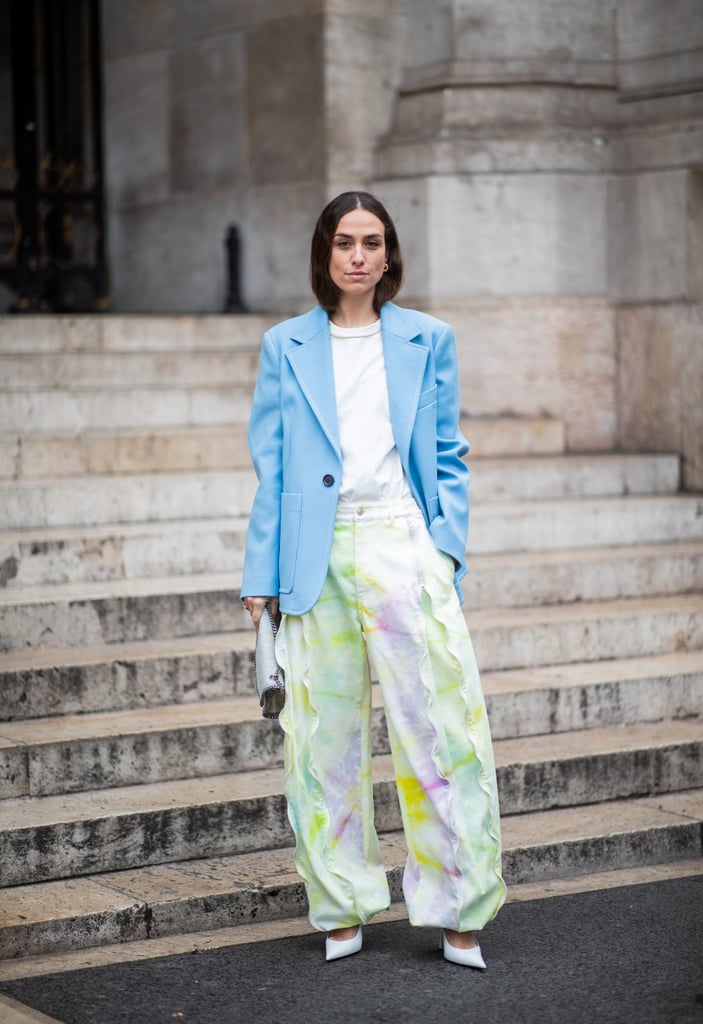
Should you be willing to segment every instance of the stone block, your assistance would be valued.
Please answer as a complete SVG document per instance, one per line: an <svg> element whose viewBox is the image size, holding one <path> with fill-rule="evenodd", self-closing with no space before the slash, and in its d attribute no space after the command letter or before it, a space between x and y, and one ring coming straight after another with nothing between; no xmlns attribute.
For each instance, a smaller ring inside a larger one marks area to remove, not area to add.
<svg viewBox="0 0 703 1024"><path fill-rule="evenodd" d="M506 504L484 505L477 503L472 507L469 541L470 555L515 551L532 551L630 544L636 539L638 543L662 543L703 539L703 518L700 498L692 495L685 498L659 496L629 497L625 499L612 498Z"/></svg>
<svg viewBox="0 0 703 1024"><path fill-rule="evenodd" d="M518 813L608 801L620 797L646 796L694 788L703 782L702 746L700 723L681 722L642 724L558 734L545 739L541 736L499 741L495 748L501 803L504 813Z"/></svg>
<svg viewBox="0 0 703 1024"><path fill-rule="evenodd" d="M109 184L108 199L111 210L147 203L163 202L170 194L169 114L169 91L167 59L164 52L156 50L146 53L131 54L105 63L105 120L106 176ZM114 274L119 277L123 256L121 252L113 262Z"/></svg>
<svg viewBox="0 0 703 1024"><path fill-rule="evenodd" d="M611 285L619 299L629 302L680 300L689 297L689 270L687 246L688 228L688 174L684 169L644 174L623 174L611 179L609 190L609 217L608 262Z"/></svg>
<svg viewBox="0 0 703 1024"><path fill-rule="evenodd" d="M52 797L5 801L4 831L0 835L4 883L8 885L117 870L199 857L249 852L263 847L278 848L290 845L292 838L280 785L280 768L262 772L224 775L204 780L194 779Z"/></svg>
<svg viewBox="0 0 703 1024"><path fill-rule="evenodd" d="M500 739L544 735L555 732L575 732L596 728L633 725L638 722L660 723L664 720L695 718L703 713L703 651L625 660L615 660L483 674L482 678L493 739Z"/></svg>
<svg viewBox="0 0 703 1024"><path fill-rule="evenodd" d="M66 433L95 430L128 429L132 427L196 426L247 422L251 405L251 389L236 386L220 388L194 388L187 391L176 389L136 388L132 391L87 390L83 392L48 389L42 392L0 392L0 418L6 431L19 433L23 430L41 432L50 421L56 431Z"/></svg>
<svg viewBox="0 0 703 1024"><path fill-rule="evenodd" d="M562 664L574 661L594 661L602 659L634 657L703 648L703 597L689 595L616 602L600 602L582 606L472 612L467 615L479 665L491 670Z"/></svg>
<svg viewBox="0 0 703 1024"><path fill-rule="evenodd" d="M230 353L201 351L183 352L178 360L169 352L72 353L44 354L39 362L35 354L0 357L0 374L7 389L35 392L51 388L71 390L94 389L112 390L121 388L158 386L180 388L234 385L253 389L258 368L259 344L247 350L242 348Z"/></svg>
<svg viewBox="0 0 703 1024"><path fill-rule="evenodd" d="M478 502L545 500L557 498L615 495L666 493L677 490L679 481L679 464L677 456L623 456L619 454L541 458L538 474L528 462L518 459L483 460L472 473L471 492Z"/></svg>
<svg viewBox="0 0 703 1024"><path fill-rule="evenodd" d="M571 58L606 61L613 58L613 41L610 23L614 0L597 0L586 3L576 0L533 0L528 4L515 0L455 0L455 44L457 53L468 59L480 59L487 56L511 58L532 55L549 56L556 60Z"/></svg>
<svg viewBox="0 0 703 1024"><path fill-rule="evenodd" d="M344 13L328 13L325 22L325 48L330 57L325 70L327 180L341 182L338 191L344 191L352 184L366 182L373 176L375 141L389 130L400 72L400 58L402 51L402 22L399 16L391 16L383 9L394 5L382 4L374 17L360 11L357 5L346 6Z"/></svg>
<svg viewBox="0 0 703 1024"><path fill-rule="evenodd" d="M231 697L238 691L251 695L253 688L253 644L249 638L243 639L237 648L209 636L206 641L191 638L138 644L107 645L30 653L18 652L3 657L0 672L2 687L1 717L10 721L70 714L78 714L215 700Z"/></svg>
<svg viewBox="0 0 703 1024"><path fill-rule="evenodd" d="M175 191L203 195L225 188L237 188L245 175L247 151L244 117L245 102L244 83L246 74L244 42L241 33L231 33L207 38L176 50L169 55L170 109L170 151L171 185Z"/></svg>
<svg viewBox="0 0 703 1024"><path fill-rule="evenodd" d="M573 808L506 817L502 823L504 849L503 868L506 878L513 883L586 874L598 870L664 863L683 858L699 858L701 853L700 814L687 820L675 812L660 810L662 797L651 800L616 801L592 807Z"/></svg>
<svg viewBox="0 0 703 1024"><path fill-rule="evenodd" d="M606 215L607 193L605 182L594 175L504 174L432 176L422 184L412 180L379 182L381 193L390 195L397 207L401 207L401 240L411 266L424 251L424 261L412 268L404 294L423 305L453 305L490 295L598 296L607 293L606 257L607 247Z"/></svg>
<svg viewBox="0 0 703 1024"><path fill-rule="evenodd" d="M613 67L612 0L598 0L589 4L540 0L528 4L505 0L455 0L432 5L430 14L427 5L416 2L406 5L407 29L406 86L475 81L479 82L544 81L598 84L611 84L614 77Z"/></svg>
<svg viewBox="0 0 703 1024"><path fill-rule="evenodd" d="M463 586L466 604L469 609L543 605L571 601L599 601L659 594L689 593L703 590L703 544L694 542L690 544L648 545L561 551L522 552L505 555L476 555L471 558L471 571Z"/></svg>
<svg viewBox="0 0 703 1024"><path fill-rule="evenodd" d="M101 11L104 54L106 61L164 49L168 44L172 3L167 0L121 0L116 4L106 0L101 1Z"/></svg>
<svg viewBox="0 0 703 1024"><path fill-rule="evenodd" d="M249 308L279 313L281 318L309 309L315 302L309 283L309 248L315 222L322 208L334 192L329 194L323 180L297 184L256 185L249 189L241 220L245 258L243 268L243 291Z"/></svg>
<svg viewBox="0 0 703 1024"><path fill-rule="evenodd" d="M603 295L606 291L606 191L604 183L594 176L558 175L483 176L434 178L430 181L431 255L429 288L431 301L437 305L481 295Z"/></svg>
<svg viewBox="0 0 703 1024"><path fill-rule="evenodd" d="M14 743L5 736L0 736L0 800L15 797L26 796L29 792L27 771L28 767L27 752L23 745Z"/></svg>
<svg viewBox="0 0 703 1024"><path fill-rule="evenodd" d="M69 435L17 437L0 437L0 478L70 477L85 473L111 474L200 470L245 469L251 465L247 444L245 423L236 425L180 429L176 427L142 431L107 432L97 431L74 437Z"/></svg>
<svg viewBox="0 0 703 1024"><path fill-rule="evenodd" d="M700 89L703 84L703 9L697 0L672 0L664 6L656 0L623 0L617 7L618 76L621 93L626 96L657 96Z"/></svg>
<svg viewBox="0 0 703 1024"><path fill-rule="evenodd" d="M610 143L612 158L611 169L616 172L631 172L633 168L640 171L690 167L703 164L703 118L693 118L682 121L677 118L673 123L631 124L623 126L623 130L612 137ZM633 104L638 110L643 104ZM700 172L695 177L700 178Z"/></svg>
<svg viewBox="0 0 703 1024"><path fill-rule="evenodd" d="M596 300L514 299L476 300L455 305L432 303L432 311L453 325L457 339L463 410L466 415L549 415L564 422L567 450L607 450L613 446L616 433L616 383L617 369L613 311L608 303Z"/></svg>
<svg viewBox="0 0 703 1024"><path fill-rule="evenodd" d="M3 622L0 634L0 649L18 652L20 669L36 667L40 669L66 664L66 657L79 658L81 664L92 664L104 657L109 661L122 654L125 659L160 657L162 653L161 639L199 637L198 641L179 640L181 652L190 655L196 647L201 653L240 652L247 656L253 640L248 617L239 603L239 589L232 577L224 573L190 579L122 580L109 583L58 586L50 593L40 587L2 593ZM73 655L44 652L34 667L27 659L30 646L37 648L73 647ZM102 645L157 642L155 651L148 648L120 651L110 646L104 651ZM97 645L102 649L89 651L85 658L77 645Z"/></svg>
<svg viewBox="0 0 703 1024"><path fill-rule="evenodd" d="M174 46L186 46L201 38L243 30L302 15L318 15L330 6L329 0L256 0L256 4L248 0L210 0L206 3L193 4L190 0L171 0L170 41ZM363 0L368 6L370 0Z"/></svg>
<svg viewBox="0 0 703 1024"><path fill-rule="evenodd" d="M228 224L241 222L243 203L237 195L220 192L199 199L186 197L155 205L128 208L113 212L111 223L115 228L111 242L114 304L117 309L130 312L209 313L222 310L225 304L227 263L224 243Z"/></svg>
<svg viewBox="0 0 703 1024"><path fill-rule="evenodd" d="M377 151L375 169L377 179L385 186L388 179L404 177L411 168L414 175L450 175L498 173L605 173L609 167L612 137L601 130L566 130L556 133L543 127L491 137L480 131L475 133L455 132L450 137L418 138L387 137Z"/></svg>
<svg viewBox="0 0 703 1024"><path fill-rule="evenodd" d="M246 36L246 69L247 123L250 142L249 160L251 181L260 185L289 185L296 182L324 181L326 158L325 122L324 20L319 14L272 21L250 29Z"/></svg>
<svg viewBox="0 0 703 1024"><path fill-rule="evenodd" d="M154 716L145 716L147 721L103 722L103 734L95 729L94 735L62 737L62 725L53 719L50 724L54 739L30 744L29 753L29 796L40 796L160 782L194 777L203 778L231 771L249 771L283 765L282 733L261 717L258 702L254 700L257 716L249 721L237 721L230 708L229 719L220 711L221 722L214 721L211 704L202 721L191 706L159 709L157 723Z"/></svg>
<svg viewBox="0 0 703 1024"><path fill-rule="evenodd" d="M3 927L0 933L0 959L35 956L59 950L80 949L148 938L147 907L131 896L86 879L74 880L69 879L53 883L22 886L14 889L6 904L7 916L3 915ZM4 1018L20 1024L24 1021L46 1021L50 1019L32 1013L30 1017Z"/></svg>
<svg viewBox="0 0 703 1024"><path fill-rule="evenodd" d="M620 309L617 315L619 354L618 382L620 415L620 443L626 448L679 451L683 457L683 481L686 489L703 490L703 308L697 303L633 307Z"/></svg>
<svg viewBox="0 0 703 1024"><path fill-rule="evenodd" d="M688 294L699 302L703 302L703 170L699 169L690 171L688 175L687 214L688 283ZM703 144L700 149L701 159L703 165ZM701 124L701 134L703 143L703 124Z"/></svg>

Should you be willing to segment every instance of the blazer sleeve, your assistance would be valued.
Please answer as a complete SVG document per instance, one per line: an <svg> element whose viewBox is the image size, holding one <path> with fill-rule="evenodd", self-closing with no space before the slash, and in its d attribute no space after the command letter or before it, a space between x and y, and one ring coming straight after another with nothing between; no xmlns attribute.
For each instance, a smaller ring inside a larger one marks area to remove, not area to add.
<svg viewBox="0 0 703 1024"><path fill-rule="evenodd" d="M430 524L430 532L437 546L451 556L457 564L455 584L459 583L467 571L465 559L469 520L469 469L463 459L470 449L459 428L460 410L460 392L456 345L453 329L448 325L444 325L437 339L434 350L437 391L437 460L439 513Z"/></svg>
<svg viewBox="0 0 703 1024"><path fill-rule="evenodd" d="M248 431L249 446L252 460L259 482L252 507L247 533L241 596L277 596L279 592L280 511L283 470L283 434L280 387L280 347L270 331L263 338L257 381L254 393Z"/></svg>

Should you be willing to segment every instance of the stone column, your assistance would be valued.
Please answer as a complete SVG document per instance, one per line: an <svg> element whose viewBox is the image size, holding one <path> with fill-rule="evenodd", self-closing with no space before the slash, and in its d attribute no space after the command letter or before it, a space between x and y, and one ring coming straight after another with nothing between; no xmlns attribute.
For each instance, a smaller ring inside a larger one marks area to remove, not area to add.
<svg viewBox="0 0 703 1024"><path fill-rule="evenodd" d="M502 412L529 415L548 414L564 419L570 448L608 448L614 444L616 428L614 327L607 275L607 182L610 133L617 123L612 0L445 0L432 6L431 18L421 0L408 0L406 67L392 129L379 148L375 186L396 211L408 261L406 300L445 314L459 329L466 411L475 414Z"/></svg>
<svg viewBox="0 0 703 1024"><path fill-rule="evenodd" d="M703 7L697 0L671 0L665 5L652 0L622 0L617 14L619 94L623 127L613 146L609 252L611 285L617 299L619 438L623 447L681 452L684 487L703 490Z"/></svg>

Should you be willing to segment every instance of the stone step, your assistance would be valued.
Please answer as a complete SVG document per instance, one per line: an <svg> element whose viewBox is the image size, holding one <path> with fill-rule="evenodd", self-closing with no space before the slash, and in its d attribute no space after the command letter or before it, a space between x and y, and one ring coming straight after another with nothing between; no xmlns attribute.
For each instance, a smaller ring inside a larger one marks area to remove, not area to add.
<svg viewBox="0 0 703 1024"><path fill-rule="evenodd" d="M177 703L195 704L253 692L254 630L233 634L201 636L63 648L28 649L0 655L0 716L6 721L59 715L162 706Z"/></svg>
<svg viewBox="0 0 703 1024"><path fill-rule="evenodd" d="M0 798L50 795L273 767L282 765L282 732L263 718L256 697L234 697L226 700L170 705L129 711L71 715L0 724ZM495 740L608 726L703 716L703 651L628 661L596 662L570 666L484 674L483 683L493 736ZM380 689L373 687L373 754L389 753Z"/></svg>
<svg viewBox="0 0 703 1024"><path fill-rule="evenodd" d="M302 883L295 872L292 847L277 850L186 861L88 877L18 886L3 892L4 924L0 931L0 957L5 960L137 940L229 927L252 922L303 916L308 910ZM703 790L503 817L502 823L504 876L508 885L571 877L598 872L698 859L703 855ZM403 834L389 831L380 836L382 854L394 901L401 899L400 886L406 851Z"/></svg>
<svg viewBox="0 0 703 1024"><path fill-rule="evenodd" d="M112 710L142 709L183 702L192 707L199 702L253 693L253 632L249 629L238 634L212 635L121 643L120 617L113 618L117 639L114 643L63 649L19 650L0 656L0 680L3 695L0 716L3 720L20 720ZM649 664L657 652L643 658L633 651L624 663L612 649L604 653L608 660L550 666L534 665L528 669L509 672L510 685L530 689L533 678L548 680L550 696L546 707L538 694L530 693L530 701L539 708L538 731L549 731L549 715L557 715L555 688L561 679L581 678L582 674L604 688L605 697L597 701L598 715L608 716L602 700L612 698L614 719L603 717L602 722L618 721L622 698L617 684L621 678L630 680L631 665L666 682L696 686L699 651L677 651L674 642L674 654L663 656L662 669ZM583 724L586 709L580 703L573 727ZM143 623L148 636L149 618L143 614L128 620ZM503 735L517 734L515 720L501 731ZM491 678L488 666L482 663L484 679ZM190 612L196 626L199 612L193 607ZM665 717L679 715L676 710L666 710ZM655 701L650 707L672 707ZM672 668L670 658L685 668ZM685 707L690 698L680 697ZM624 704L630 714L634 705ZM235 611L243 617L237 602Z"/></svg>
<svg viewBox="0 0 703 1024"><path fill-rule="evenodd" d="M593 601L543 607L471 609L466 611L479 662L484 671L519 668L672 652L703 647L703 594L687 594L606 601ZM129 589L119 584L56 587L64 599L55 594L49 601L39 587L35 600L21 603L0 602L0 651L11 652L0 655L0 670L5 674L21 665L28 680L34 675L32 657L48 662L61 656L49 649L103 644L114 645L141 640L167 640L177 636L194 637L217 632L222 627L204 595L195 593L192 618L183 614L188 603L172 597L185 591L178 580L170 596L144 585L157 581L142 581L137 602L132 581ZM243 610L235 599L219 603L229 629L244 629L244 634L231 634L234 649L251 632ZM31 651L27 648L49 648L46 654Z"/></svg>
<svg viewBox="0 0 703 1024"><path fill-rule="evenodd" d="M165 352L171 354L196 350L221 350L227 352L260 344L264 332L281 318L262 315L220 316L216 315L180 316L121 315L111 314L98 316L0 316L0 354L19 354L105 352Z"/></svg>
<svg viewBox="0 0 703 1024"><path fill-rule="evenodd" d="M240 604L240 577L232 574L214 574L210 576L177 576L161 578L61 584L50 588L41 585L13 590L0 591L0 651L32 647L69 647L139 641L156 640L250 629L250 620Z"/></svg>
<svg viewBox="0 0 703 1024"><path fill-rule="evenodd" d="M472 507L469 549L471 555L491 553L587 548L595 546L614 546L696 540L703 539L703 497L693 494L632 496L625 498L584 498L576 500L565 500L476 504Z"/></svg>
<svg viewBox="0 0 703 1024"><path fill-rule="evenodd" d="M258 369L259 343L231 351L221 351L202 348L173 352L125 351L0 354L0 375L3 391L34 392L41 395L51 390L74 392L97 390L108 392L130 390L134 388L191 388L235 385L246 386L253 390Z"/></svg>
<svg viewBox="0 0 703 1024"><path fill-rule="evenodd" d="M0 852L5 886L159 864L176 860L279 848L291 843L279 768L52 796L4 800ZM648 795L663 794L703 786L703 734L699 720L633 725L494 742L502 813L513 814ZM401 828L390 756L374 757L374 786L377 828L382 832Z"/></svg>
<svg viewBox="0 0 703 1024"><path fill-rule="evenodd" d="M619 453L555 456L537 456L527 459L484 459L472 469L471 496L477 502L522 501L664 493L677 491L680 483L679 456L656 454L635 454Z"/></svg>
<svg viewBox="0 0 703 1024"><path fill-rule="evenodd" d="M514 609L493 609L466 612L478 662L485 671L538 666L568 664L577 661L596 661L640 657L703 648L703 595L692 594Z"/></svg>
<svg viewBox="0 0 703 1024"><path fill-rule="evenodd" d="M251 466L244 423L232 423L221 426L154 428L147 430L96 431L55 436L38 434L20 435L0 435L0 479L24 479L71 477L83 474L124 474L234 469L245 469Z"/></svg>
<svg viewBox="0 0 703 1024"><path fill-rule="evenodd" d="M62 591L47 592L47 586L66 584L73 587L75 596L80 598L84 587L109 581L117 587L127 582L153 578L178 576L188 593L192 588L192 577L218 576L222 581L227 574L226 587L239 586L248 518L233 516L222 519L85 526L46 527L11 531L0 531L0 608L14 601L10 590L40 587L41 594L28 589L26 597L32 603L38 596L45 601L62 600ZM212 589L209 580L203 579L203 590ZM164 581L167 592L174 583ZM24 600L26 596L17 594L17 601Z"/></svg>
<svg viewBox="0 0 703 1024"><path fill-rule="evenodd" d="M172 520L176 509L179 518L248 516L256 486L254 470L248 469L178 473L106 475L83 475L75 477L0 481L0 528L4 530L36 527ZM484 459L474 477L471 494L477 503L538 501L579 497L616 497L632 494L648 495L674 492L678 485L678 459L672 456L612 454L606 455L539 457L528 459Z"/></svg>
<svg viewBox="0 0 703 1024"><path fill-rule="evenodd" d="M0 529L14 529L41 526L94 525L118 522L126 523L168 521L175 518L241 517L247 514L251 506L256 486L256 479L252 470L236 470L229 472L85 476L72 478L0 483Z"/></svg>
<svg viewBox="0 0 703 1024"><path fill-rule="evenodd" d="M165 600L201 601L206 593L214 606L221 606L217 591L226 590L227 600L238 599L246 520L232 520L220 531L209 523L199 524L175 541L171 524L128 524L120 526L51 528L0 532L0 608L9 617L0 633L8 646L21 646L25 631L36 632L30 620L50 614L49 604L80 603L84 614L92 617L89 602L130 595L136 602L144 595L151 601L161 591ZM703 590L703 541L676 543L478 555L470 557L470 573L462 585L467 607L474 608L542 604ZM214 627L218 631L229 628L229 618ZM10 615L14 623L15 639L10 638Z"/></svg>
<svg viewBox="0 0 703 1024"><path fill-rule="evenodd" d="M245 423L232 423L221 426L154 428L147 430L96 431L55 436L44 434L0 435L0 478L19 479L74 476L85 473L106 474L250 468ZM472 458L563 454L565 445L563 423L553 419L526 419L516 418L462 419L462 429L472 444Z"/></svg>
<svg viewBox="0 0 703 1024"><path fill-rule="evenodd" d="M20 435L47 432L53 435L95 430L111 430L143 428L217 425L246 422L249 417L252 387L238 385L214 386L189 389L137 387L124 391L98 389L78 391L50 389L40 392L0 391L0 421L3 433Z"/></svg>
<svg viewBox="0 0 703 1024"><path fill-rule="evenodd" d="M463 584L466 606L473 609L557 604L578 601L598 601L703 591L703 542L697 542L586 548L581 549L477 555L470 558L470 572Z"/></svg>

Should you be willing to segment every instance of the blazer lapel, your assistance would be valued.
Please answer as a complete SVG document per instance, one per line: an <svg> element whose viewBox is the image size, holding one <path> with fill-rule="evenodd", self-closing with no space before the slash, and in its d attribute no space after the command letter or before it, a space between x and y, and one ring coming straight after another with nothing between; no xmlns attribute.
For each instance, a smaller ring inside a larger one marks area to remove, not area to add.
<svg viewBox="0 0 703 1024"><path fill-rule="evenodd" d="M423 345L413 344L413 340L419 337L421 332L403 312L400 307L387 303L381 309L384 355L392 427L400 458L407 472L411 437L415 419L422 381L427 360L427 350Z"/></svg>
<svg viewBox="0 0 703 1024"><path fill-rule="evenodd" d="M341 459L336 403L334 376L329 331L329 321L327 315L321 307L316 307L301 323L292 339L298 344L285 354L304 395L336 453Z"/></svg>

